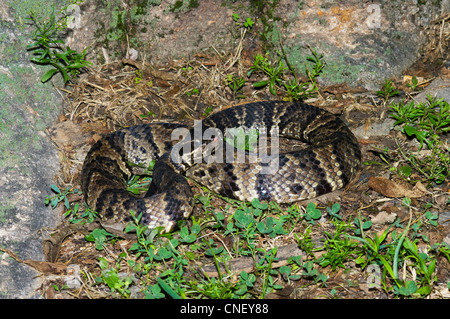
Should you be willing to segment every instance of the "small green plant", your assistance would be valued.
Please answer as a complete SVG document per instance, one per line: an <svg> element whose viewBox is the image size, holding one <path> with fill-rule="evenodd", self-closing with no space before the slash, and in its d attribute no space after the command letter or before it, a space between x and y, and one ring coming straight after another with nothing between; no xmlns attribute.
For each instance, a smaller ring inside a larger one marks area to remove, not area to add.
<svg viewBox="0 0 450 319"><path fill-rule="evenodd" d="M376 94L383 98L384 99L384 103L386 104L389 98L396 95L400 94L400 91L396 89L392 81L390 80L386 80L381 90L376 91Z"/></svg>
<svg viewBox="0 0 450 319"><path fill-rule="evenodd" d="M121 295L126 298L129 298L130 294L129 286L133 283L133 278L130 276L121 276L120 269L120 260L125 256L121 253L121 257L116 261L116 265L112 267L109 266L109 262L103 257L99 257L99 266L101 270L101 275L95 278L97 283L105 283L110 289L112 293L118 292Z"/></svg>
<svg viewBox="0 0 450 319"><path fill-rule="evenodd" d="M81 194L81 191L76 188L74 189L73 190L71 186L67 186L66 189L62 190L57 186L55 184L51 184L50 187L53 192L57 194L53 196L47 196L45 199L45 205L49 205L50 204L52 208L56 208L59 204L60 202L64 202L64 207L65 205L66 209L70 209L70 206L69 201L67 196L71 194Z"/></svg>
<svg viewBox="0 0 450 319"><path fill-rule="evenodd" d="M268 57L259 54L255 56L254 63L247 74L249 78L254 72L258 71L264 74L270 78L266 80L259 81L253 84L255 88L260 88L264 87L268 85L270 91L272 95L277 95L276 91L276 87L281 84L283 80L282 77L284 72L288 69L280 58L277 62L273 64L269 61Z"/></svg>
<svg viewBox="0 0 450 319"><path fill-rule="evenodd" d="M327 238L324 244L324 248L326 252L321 256L318 260L319 265L323 267L331 266L333 271L338 267L344 268L344 262L348 260L350 256L354 255L357 251L358 243L349 239L345 234L352 228L350 224L345 222L339 221L333 221L333 225L335 226L335 231L333 234L325 230L325 235Z"/></svg>
<svg viewBox="0 0 450 319"><path fill-rule="evenodd" d="M86 206L84 212L80 213L79 207L79 203L75 203L71 208L68 198L69 195L80 195L83 193L75 187L74 189L70 186L66 187L66 189L62 190L57 186L51 183L50 187L52 191L57 194L51 196L47 196L44 201L45 205L51 205L52 208L56 208L59 204L59 203L63 202L66 210L63 216L67 217L71 216L72 217L69 221L72 223L92 222L97 217L97 213L93 211Z"/></svg>
<svg viewBox="0 0 450 319"><path fill-rule="evenodd" d="M415 104L413 100L405 104L404 100L398 103L394 103L389 106L390 116L396 120L394 125L403 125L416 128L417 130L428 131L429 135L436 134L441 134L450 132L450 104L443 99L434 99L431 95L427 95L427 101L424 103Z"/></svg>
<svg viewBox="0 0 450 319"><path fill-rule="evenodd" d="M416 76L412 76L411 83L407 83L407 86L413 91L417 90L418 80Z"/></svg>
<svg viewBox="0 0 450 319"><path fill-rule="evenodd" d="M305 63L305 68L309 81L302 83L298 79L295 71L289 63L283 49L282 52L278 52L279 57L277 62L273 63L267 57L260 54L255 56L253 65L247 73L248 77L257 72L264 74L268 78L254 83L253 86L256 88L262 88L268 86L271 94L277 95L277 90L284 91L288 100L299 100L314 96L318 93L317 78L323 70L325 63L323 60L323 55L318 54L315 50L311 50L312 54L305 59L308 62L314 63L311 71L306 62ZM286 70L290 72L293 79L286 79L287 74ZM282 62L286 60L286 64Z"/></svg>
<svg viewBox="0 0 450 319"><path fill-rule="evenodd" d="M140 69L136 69L135 74L136 74L134 80L136 85L141 83L143 77L143 73Z"/></svg>
<svg viewBox="0 0 450 319"><path fill-rule="evenodd" d="M354 231L356 235L359 235L363 233L363 231L370 229L372 225L372 221L370 219L368 220L363 221L360 215L356 218L354 220L355 227Z"/></svg>
<svg viewBox="0 0 450 319"><path fill-rule="evenodd" d="M438 218L439 218L437 213L433 213L429 211L426 211L425 214L425 216L430 224L433 226L438 226Z"/></svg>
<svg viewBox="0 0 450 319"><path fill-rule="evenodd" d="M356 240L363 244L357 252L358 256L355 261L359 265L364 269L369 264L377 265L383 268L383 273L382 282L385 290L399 297L425 297L431 293L431 288L436 279L435 272L437 257L440 253L448 259L450 258L448 245L444 244L435 244L431 246L427 253L421 252L417 246L417 242L422 239L427 242L424 236L418 236L419 228L418 224L411 225L411 214L408 224L402 233L398 235L395 230L390 233L390 227L404 227L399 224L399 220L393 224L380 235L375 232L373 240L363 232L360 233L361 237L347 235L348 238ZM408 278L404 272L401 276L399 270L407 271L406 264L414 275ZM390 288L387 287L386 275L391 277L394 285ZM411 202L409 198L405 198L403 202L405 206L410 206ZM388 243L388 234L391 233L391 241ZM413 231L411 235L407 235L411 229Z"/></svg>
<svg viewBox="0 0 450 319"><path fill-rule="evenodd" d="M103 250L105 243L109 242L111 239L115 237L114 235L101 228L96 228L89 234L85 236L85 239L90 242L95 242L97 251L98 250Z"/></svg>
<svg viewBox="0 0 450 319"><path fill-rule="evenodd" d="M249 17L246 18L245 22L240 22L240 17L237 13L233 13L232 16L234 22L237 27L242 27L242 26L247 29L251 29L253 27L254 23L254 21Z"/></svg>
<svg viewBox="0 0 450 319"><path fill-rule="evenodd" d="M161 230L160 228L156 228L148 232L149 231L147 227L140 223L141 218L143 214L136 215L134 211L130 211L130 214L133 220L133 223L129 223L125 228L125 233L136 233L137 241L128 250L136 254L136 259L144 255L144 260L146 265L150 265L153 260L155 254L154 251L155 250L154 239L160 234ZM147 271L150 269L146 269Z"/></svg>
<svg viewBox="0 0 450 319"><path fill-rule="evenodd" d="M225 141L229 144L232 145L239 150L246 151L254 151L255 146L258 141L259 135L259 130L255 129L244 130L244 128L241 127L237 128L232 128L228 130L232 137L225 137Z"/></svg>
<svg viewBox="0 0 450 319"><path fill-rule="evenodd" d="M338 203L334 203L331 208L327 206L327 211L331 217L332 217L338 220L342 220L342 216L337 213L340 211L340 204Z"/></svg>
<svg viewBox="0 0 450 319"><path fill-rule="evenodd" d="M450 132L450 105L443 99L435 99L427 95L427 102L416 104L412 101L408 103L403 101L389 105L390 115L397 121L393 124L408 136L416 139L420 143L418 152L414 152L406 150L399 145L399 149L402 156L419 172L431 183L433 182L439 184L443 183L447 177L450 171L450 155L448 151L448 146L442 141L440 135ZM423 154L420 153L425 144L431 152Z"/></svg>
<svg viewBox="0 0 450 319"><path fill-rule="evenodd" d="M241 90L245 84L246 83L246 79L243 77L237 77L231 74L230 73L227 77L226 81L229 88L232 90L234 99L235 98L245 98L245 95L239 94L241 95L237 95Z"/></svg>
<svg viewBox="0 0 450 319"><path fill-rule="evenodd" d="M321 218L322 214L320 210L321 209L316 208L316 204L312 202L308 204L306 208L306 212L304 215L305 220L314 225L315 224L314 220L317 220Z"/></svg>
<svg viewBox="0 0 450 319"><path fill-rule="evenodd" d="M213 110L214 109L210 106L208 106L203 113L203 117L204 115L205 117L209 115Z"/></svg>
<svg viewBox="0 0 450 319"><path fill-rule="evenodd" d="M415 291L407 291L413 293L417 292L419 294L425 296L431 294L431 286L436 277L433 275L435 268L436 262L436 258L430 258L427 254L419 252L417 245L406 237L404 241L403 246L406 250L408 254L405 258L405 260L412 259L416 266L416 272L420 277L420 287ZM406 281L405 285L409 283Z"/></svg>
<svg viewBox="0 0 450 319"><path fill-rule="evenodd" d="M31 12L29 19L36 29L32 36L33 43L27 46L27 50L32 51L35 57L31 58L31 62L41 65L49 65L53 67L42 76L41 81L46 82L52 78L57 73L61 74L65 83L66 83L78 76L83 69L91 65L91 62L85 60L86 52L86 48L81 54L65 45L60 35L61 31L65 29L68 17L64 14L62 18L58 18L54 6L48 19L42 20L37 17L35 13ZM58 12L61 14L67 9L67 6Z"/></svg>
<svg viewBox="0 0 450 319"><path fill-rule="evenodd" d="M359 265L364 269L369 264L376 262L376 259L381 250L387 247L387 246L383 244L388 234L389 227L379 236L375 231L373 240L362 233L363 238L356 237L348 235L349 238L354 239L361 241L366 245L362 249L364 253L359 255L355 260L355 263Z"/></svg>
<svg viewBox="0 0 450 319"><path fill-rule="evenodd" d="M302 94L308 97L312 92L318 91L317 84L317 79L322 72L325 66L325 63L323 59L323 54L319 54L316 50L312 49L311 54L313 55L305 57L307 61L312 63L312 70L309 69L307 64L305 61L305 67L307 75L310 81L310 88L306 89L307 90L303 89L304 93ZM294 75L295 74L292 68L288 63L289 67ZM285 58L287 62L287 58L285 57Z"/></svg>
<svg viewBox="0 0 450 319"><path fill-rule="evenodd" d="M151 182L151 178L147 176L143 177L140 175L135 175L130 178L130 179L127 184L127 191L128 191L136 195L138 195L148 190L149 187Z"/></svg>
<svg viewBox="0 0 450 319"><path fill-rule="evenodd" d="M144 114L144 113L139 115L139 117L143 119L148 118L154 118L156 116L155 112L151 111L147 112L149 113Z"/></svg>
<svg viewBox="0 0 450 319"><path fill-rule="evenodd" d="M195 88L191 90L186 92L186 95L190 97L190 96L194 95L198 95L200 91L199 90L198 88Z"/></svg>

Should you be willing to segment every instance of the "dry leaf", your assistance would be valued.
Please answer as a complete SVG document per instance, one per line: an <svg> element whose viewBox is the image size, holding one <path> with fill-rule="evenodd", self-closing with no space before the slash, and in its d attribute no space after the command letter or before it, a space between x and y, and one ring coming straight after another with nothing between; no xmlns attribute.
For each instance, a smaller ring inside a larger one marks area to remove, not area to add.
<svg viewBox="0 0 450 319"><path fill-rule="evenodd" d="M393 213L389 213L385 211L381 211L381 212L371 219L374 225L375 224L391 224L396 221L395 220L397 216L397 214Z"/></svg>
<svg viewBox="0 0 450 319"><path fill-rule="evenodd" d="M18 257L15 253L8 249L2 248L0 248L0 251L2 251L7 254L16 261L20 263L23 263L29 266L42 273L47 274L59 274L64 272L67 267L67 265L61 262L54 262L38 261L27 259L28 260L23 260Z"/></svg>
<svg viewBox="0 0 450 319"><path fill-rule="evenodd" d="M395 198L400 197L419 198L427 194L425 187L419 181L413 189L409 189L405 186L397 183L386 178L382 177L370 177L368 182L368 186L375 191L382 195L387 197L391 197Z"/></svg>

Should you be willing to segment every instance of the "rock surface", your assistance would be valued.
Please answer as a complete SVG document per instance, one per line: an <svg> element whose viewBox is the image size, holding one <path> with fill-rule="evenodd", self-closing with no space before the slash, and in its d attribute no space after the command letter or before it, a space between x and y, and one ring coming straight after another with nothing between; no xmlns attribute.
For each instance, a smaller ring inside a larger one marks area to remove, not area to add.
<svg viewBox="0 0 450 319"><path fill-rule="evenodd" d="M7 4L0 0L0 14L1 18L0 31L0 176L0 247L13 251L22 259L43 260L41 228L46 227L54 227L59 220L54 211L44 205L44 198L51 193L49 187L53 177L59 168L59 159L56 150L45 134L45 128L54 121L61 110L61 98L51 85L43 85L40 81L42 69L34 66L30 63L26 47L30 38L29 32L25 26L19 22L17 13L25 9L24 4L17 1L11 1ZM30 298L39 296L35 290L40 284L40 279L35 277L38 273L26 265L18 263L0 250L0 298Z"/></svg>
<svg viewBox="0 0 450 319"><path fill-rule="evenodd" d="M321 77L322 84L328 84L346 82L352 86L362 86L368 89L378 89L385 79L401 73L418 59L428 39L424 30L440 21L450 10L450 0L419 2L414 0L400 1L330 1L301 1L291 0L269 1L146 1L130 5L118 0L112 0L106 6L97 1L87 2L80 6L78 26L69 40L81 50L91 45L93 54L100 62L124 57L133 50L139 51L139 58L157 64L189 56L202 51L212 54L229 54L239 43L241 28L248 17L255 22L250 32L252 40L244 43L244 48L252 56L262 50L279 51L282 44L291 65L304 72L306 58L313 48L324 55L327 67ZM240 18L236 23L233 19L233 13L237 13Z"/></svg>

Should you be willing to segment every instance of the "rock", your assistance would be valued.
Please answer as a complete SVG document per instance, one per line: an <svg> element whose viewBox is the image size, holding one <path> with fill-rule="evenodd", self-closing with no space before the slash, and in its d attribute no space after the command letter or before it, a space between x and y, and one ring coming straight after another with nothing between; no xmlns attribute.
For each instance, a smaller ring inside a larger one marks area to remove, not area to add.
<svg viewBox="0 0 450 319"><path fill-rule="evenodd" d="M450 234L448 234L445 238L444 236L443 242L444 242L448 245L450 246Z"/></svg>
<svg viewBox="0 0 450 319"><path fill-rule="evenodd" d="M69 289L77 289L81 287L82 283L80 278L81 270L80 266L75 264L71 264L69 265L68 265L66 270L67 274L64 279L65 284L66 284Z"/></svg>
<svg viewBox="0 0 450 319"><path fill-rule="evenodd" d="M319 81L326 85L345 82L353 86L362 86L371 90L380 88L385 79L400 74L417 60L425 44L429 42L424 31L440 17L444 17L448 10L450 1L420 2L414 0L373 2L368 0L362 1L301 1L291 0L269 1L239 1L239 5L234 1L158 1L136 2L130 6L119 0L112 0L106 6L94 1L82 4L76 16L78 23L68 40L79 51L92 44L91 59L96 58L103 62L124 57L133 49L139 51L140 59L145 58L155 65L203 52L231 53L240 41L240 27L247 18L251 18L255 25L247 31L251 39L244 43L244 51L249 51L251 59L257 52L268 50L275 53L282 43L291 65L304 73L306 57L311 54L310 48L324 54L327 65ZM237 13L240 18L237 22L233 20L233 13Z"/></svg>
<svg viewBox="0 0 450 319"><path fill-rule="evenodd" d="M393 127L395 120L391 118L385 118L383 121L379 122L370 121L370 125L365 124L360 126L356 128L353 132L358 139L366 140L368 139L387 136Z"/></svg>
<svg viewBox="0 0 450 319"><path fill-rule="evenodd" d="M442 98L446 101L450 103L450 76L446 77L444 76L440 76L432 81L424 90L424 91L417 95L415 99L417 102L421 102L423 103L427 102L427 95L430 95L439 99Z"/></svg>
<svg viewBox="0 0 450 319"><path fill-rule="evenodd" d="M23 20L29 9L40 4L27 4L23 2L14 10L2 1L0 34L0 106L0 246L15 252L21 259L44 260L41 229L56 226L60 219L52 209L44 205L44 198L51 193L49 187L53 177L59 171L59 161L56 150L45 134L45 128L56 119L62 105L60 97L50 83L44 85L40 81L44 68L37 67L30 62L26 46L31 42L30 32ZM41 283L38 273L25 264L1 256L0 271L0 296L6 298L31 298L40 297L37 289Z"/></svg>
<svg viewBox="0 0 450 319"><path fill-rule="evenodd" d="M439 215L438 221L440 225L450 225L450 211L444 211L445 212L441 212ZM449 246L450 244L450 235L449 233L448 240Z"/></svg>

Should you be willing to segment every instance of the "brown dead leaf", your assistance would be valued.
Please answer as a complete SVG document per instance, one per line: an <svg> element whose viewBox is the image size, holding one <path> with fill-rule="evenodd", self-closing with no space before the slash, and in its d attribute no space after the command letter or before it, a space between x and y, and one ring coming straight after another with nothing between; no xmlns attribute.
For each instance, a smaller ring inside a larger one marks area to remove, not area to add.
<svg viewBox="0 0 450 319"><path fill-rule="evenodd" d="M404 84L408 84L411 85L412 83L413 76L411 75L404 75L403 78L403 82ZM421 83L424 82L424 78L419 76L416 76L417 82L417 83Z"/></svg>
<svg viewBox="0 0 450 319"><path fill-rule="evenodd" d="M69 120L62 122L58 123L50 127L46 130L48 134L52 140L58 147L63 149L69 145L72 147L75 147L83 144L85 141L79 125Z"/></svg>
<svg viewBox="0 0 450 319"><path fill-rule="evenodd" d="M52 262L40 261L30 260L28 259L23 261L23 263L33 268L41 273L46 274L60 274L64 273L67 267L67 265L61 262Z"/></svg>
<svg viewBox="0 0 450 319"><path fill-rule="evenodd" d="M381 224L379 225L388 224L392 224L395 220L397 218L397 214L393 213L389 213L385 211L382 211L375 216L371 218L373 224Z"/></svg>
<svg viewBox="0 0 450 319"><path fill-rule="evenodd" d="M407 186L400 184L383 177L370 177L368 182L368 186L375 191L383 196L396 198L399 197L403 197L418 198L423 196L427 194L426 188L419 182L411 189L407 188Z"/></svg>
<svg viewBox="0 0 450 319"><path fill-rule="evenodd" d="M441 73L442 77L449 78L450 78L450 68L447 68L445 67L441 69Z"/></svg>
<svg viewBox="0 0 450 319"><path fill-rule="evenodd" d="M66 264L59 262L55 262L37 261L29 259L23 260L18 257L15 253L8 249L2 248L0 248L0 251L2 251L7 254L16 261L20 263L23 263L27 265L44 274L60 274L64 272L66 270L67 266Z"/></svg>

